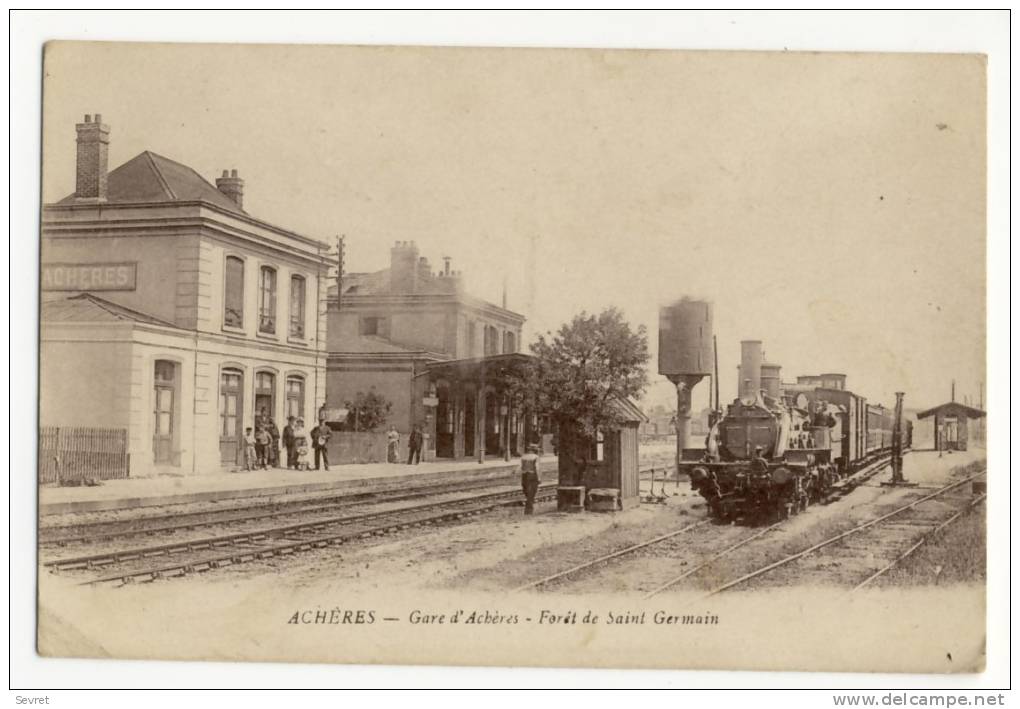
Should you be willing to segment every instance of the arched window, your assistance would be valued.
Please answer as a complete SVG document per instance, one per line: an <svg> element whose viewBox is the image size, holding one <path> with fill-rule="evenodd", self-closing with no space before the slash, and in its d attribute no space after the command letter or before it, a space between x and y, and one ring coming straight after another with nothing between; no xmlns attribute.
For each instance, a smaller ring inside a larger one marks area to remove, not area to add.
<svg viewBox="0 0 1020 709"><path fill-rule="evenodd" d="M244 294L244 262L241 258L234 256L228 256L225 261L224 288L224 326L243 328Z"/></svg>
<svg viewBox="0 0 1020 709"><path fill-rule="evenodd" d="M289 333L291 337L303 338L305 334L305 306L306 294L305 285L306 283L305 278L299 275L293 275L291 278L290 301L290 314Z"/></svg>
<svg viewBox="0 0 1020 709"><path fill-rule="evenodd" d="M259 333L275 334L276 330L276 270L268 266L262 266L260 270L259 293Z"/></svg>

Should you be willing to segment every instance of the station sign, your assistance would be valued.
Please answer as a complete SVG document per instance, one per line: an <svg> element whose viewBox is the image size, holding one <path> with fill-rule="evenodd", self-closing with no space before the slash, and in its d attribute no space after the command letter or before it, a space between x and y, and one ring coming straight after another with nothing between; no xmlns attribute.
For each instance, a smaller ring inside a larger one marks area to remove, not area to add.
<svg viewBox="0 0 1020 709"><path fill-rule="evenodd" d="M349 410L345 408L322 408L320 411L320 417L329 422L345 422L348 416Z"/></svg>
<svg viewBox="0 0 1020 709"><path fill-rule="evenodd" d="M41 273L40 286L42 291L106 291L135 290L137 285L137 262L122 262L118 263L45 263L41 265Z"/></svg>
<svg viewBox="0 0 1020 709"><path fill-rule="evenodd" d="M438 406L439 400L437 397L431 397L427 396L423 398L423 405L427 407L433 407Z"/></svg>

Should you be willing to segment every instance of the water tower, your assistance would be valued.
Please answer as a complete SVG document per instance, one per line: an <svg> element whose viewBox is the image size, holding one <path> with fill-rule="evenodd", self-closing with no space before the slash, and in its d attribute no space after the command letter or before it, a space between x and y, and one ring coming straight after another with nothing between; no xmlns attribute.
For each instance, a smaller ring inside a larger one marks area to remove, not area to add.
<svg viewBox="0 0 1020 709"><path fill-rule="evenodd" d="M684 449L689 447L691 401L693 387L707 375L712 374L713 354L713 307L710 302L685 298L659 309L659 325L658 371L675 385L677 392L677 465Z"/></svg>

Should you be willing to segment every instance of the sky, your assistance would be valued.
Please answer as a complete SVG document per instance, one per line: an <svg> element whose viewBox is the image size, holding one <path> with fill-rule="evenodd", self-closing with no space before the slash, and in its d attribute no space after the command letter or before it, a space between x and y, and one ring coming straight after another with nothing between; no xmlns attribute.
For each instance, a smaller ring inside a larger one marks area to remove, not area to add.
<svg viewBox="0 0 1020 709"><path fill-rule="evenodd" d="M44 54L43 201L56 201L74 190L75 123L96 112L111 126L110 169L147 149L189 165L212 181L224 169L237 169L245 181L245 209L256 217L324 241L346 234L348 271L386 268L393 241L414 240L436 266L449 255L474 295L499 303L505 281L509 307L527 316L524 342L582 312L617 306L631 323L647 327L652 357L646 406L673 401L672 388L655 368L658 307L685 295L713 301L723 402L735 396L740 339L761 339L768 360L782 364L784 381L807 373L845 372L849 389L889 405L901 390L910 409L946 402L954 378L958 399L978 397L985 364L985 61L976 55L715 52L52 43ZM707 403L708 381L695 388L695 407Z"/></svg>

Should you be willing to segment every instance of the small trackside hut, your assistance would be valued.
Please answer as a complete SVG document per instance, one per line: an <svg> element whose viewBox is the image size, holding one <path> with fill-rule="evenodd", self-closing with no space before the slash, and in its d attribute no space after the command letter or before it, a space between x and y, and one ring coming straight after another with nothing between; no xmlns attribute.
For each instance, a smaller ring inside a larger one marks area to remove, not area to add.
<svg viewBox="0 0 1020 709"><path fill-rule="evenodd" d="M632 401L616 399L613 404L619 417L619 425L609 430L599 431L593 438L571 421L562 421L559 426L558 469L558 509L562 511L612 511L625 509L639 504L639 426L649 420Z"/></svg>
<svg viewBox="0 0 1020 709"><path fill-rule="evenodd" d="M934 448L938 451L964 451L968 450L970 421L983 418L987 415L983 410L968 406L955 401L951 401L924 411L918 412L917 417L919 421L934 416Z"/></svg>

